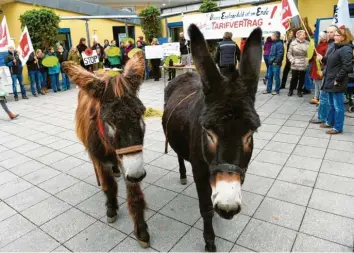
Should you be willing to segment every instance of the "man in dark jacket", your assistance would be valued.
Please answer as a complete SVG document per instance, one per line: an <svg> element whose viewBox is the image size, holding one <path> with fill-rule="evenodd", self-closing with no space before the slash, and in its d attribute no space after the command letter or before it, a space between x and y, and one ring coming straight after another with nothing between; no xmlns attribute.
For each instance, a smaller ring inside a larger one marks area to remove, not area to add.
<svg viewBox="0 0 354 253"><path fill-rule="evenodd" d="M33 96L36 97L37 97L36 90L34 89L37 89L38 94L44 95L44 94L41 90L41 75L39 71L39 62L34 52L33 51L30 55L28 60L27 61L28 74L29 74L31 85L31 91Z"/></svg>
<svg viewBox="0 0 354 253"><path fill-rule="evenodd" d="M15 101L18 101L17 84L17 80L18 80L21 90L22 98L24 99L28 99L25 88L23 84L23 77L22 73L23 67L16 50L15 51L13 46L9 46L8 50L8 54L5 59L5 65L9 67L11 75L14 95Z"/></svg>
<svg viewBox="0 0 354 253"><path fill-rule="evenodd" d="M219 67L221 71L224 69L229 69L227 70L235 71L237 63L237 61L240 61L240 57L241 53L240 49L236 43L232 40L232 33L230 32L225 32L223 37L223 41L222 41L218 44L216 52L215 61Z"/></svg>
<svg viewBox="0 0 354 253"><path fill-rule="evenodd" d="M181 62L183 65L187 65L191 64L191 55L189 50L190 46L190 41L187 42L184 36L184 33L182 32L179 34L180 38L179 42L180 44Z"/></svg>
<svg viewBox="0 0 354 253"><path fill-rule="evenodd" d="M279 94L280 86L280 71L282 63L284 56L284 47L283 42L280 38L280 32L277 31L272 34L272 39L273 43L271 49L269 57L269 76L268 80L267 89L262 93L265 94L271 93L273 84L273 78L275 78L275 89L272 94L274 95L278 95Z"/></svg>
<svg viewBox="0 0 354 253"><path fill-rule="evenodd" d="M328 92L322 89L322 87L321 86L320 97L320 102L318 110L318 114L317 119L313 119L309 122L315 124L320 124L325 122L327 118L329 110L329 101ZM328 44L327 52L326 52L325 56L319 55L318 53L317 58L317 59L321 61L322 61L324 57L326 59L332 52L335 48L334 40L336 29L337 31L338 27L334 25L332 25L327 28ZM325 80L326 76L326 63L324 60L324 65L323 76L324 76L323 80Z"/></svg>

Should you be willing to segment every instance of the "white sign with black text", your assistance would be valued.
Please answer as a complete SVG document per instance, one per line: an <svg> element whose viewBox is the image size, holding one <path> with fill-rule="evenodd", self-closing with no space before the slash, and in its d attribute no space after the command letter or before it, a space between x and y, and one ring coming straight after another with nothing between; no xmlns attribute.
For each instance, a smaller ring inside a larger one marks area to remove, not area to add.
<svg viewBox="0 0 354 253"><path fill-rule="evenodd" d="M82 52L82 56L83 60L85 66L92 65L92 64L99 63L99 56L97 54L96 50L93 50L91 55L86 55L85 52Z"/></svg>

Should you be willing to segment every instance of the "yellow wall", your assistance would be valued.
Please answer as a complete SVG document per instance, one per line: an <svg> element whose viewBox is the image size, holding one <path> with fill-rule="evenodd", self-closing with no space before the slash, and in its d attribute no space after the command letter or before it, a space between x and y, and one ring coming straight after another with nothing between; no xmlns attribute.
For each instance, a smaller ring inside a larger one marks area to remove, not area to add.
<svg viewBox="0 0 354 253"><path fill-rule="evenodd" d="M6 14L6 17L11 37L15 39L15 45L17 46L22 32L21 28L21 24L18 17L26 11L34 9L39 9L40 7L28 4L20 3L8 3L10 4L0 5L3 12L0 16L0 20L2 20L2 16ZM92 44L92 38L95 29L100 42L103 44L104 39L113 40L113 26L125 26L125 24L121 22L110 20L97 19L89 20L89 29L91 42ZM63 20L59 23L61 28L70 28L72 45L75 46L79 43L80 38L82 37L86 38L86 31L85 22L80 20ZM53 9L56 14L60 16L82 16L82 14L59 10ZM140 26L135 26L135 33L136 39L139 35L143 35L143 33ZM25 67L24 74L24 82L28 84L27 74L27 70Z"/></svg>

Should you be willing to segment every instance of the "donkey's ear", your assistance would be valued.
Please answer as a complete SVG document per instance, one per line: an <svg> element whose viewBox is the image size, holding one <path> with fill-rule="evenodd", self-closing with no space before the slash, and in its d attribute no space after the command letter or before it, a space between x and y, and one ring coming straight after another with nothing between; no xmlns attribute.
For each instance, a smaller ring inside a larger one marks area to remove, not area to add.
<svg viewBox="0 0 354 253"><path fill-rule="evenodd" d="M245 45L241 58L239 69L240 76L244 85L245 85L249 94L254 98L257 91L262 55L262 49L261 44L262 36L262 32L261 28L255 28L248 38Z"/></svg>
<svg viewBox="0 0 354 253"><path fill-rule="evenodd" d="M142 83L144 77L145 67L145 61L143 53L143 51L139 50L141 51L136 52L132 58L128 61L125 67L123 75L125 79L129 84L132 90L132 92L136 93L139 89Z"/></svg>
<svg viewBox="0 0 354 253"><path fill-rule="evenodd" d="M78 65L71 61L66 61L61 64L63 70L73 83L77 85L93 97L100 99L103 95L106 87L104 80L99 78L95 75L92 73L87 71L79 65Z"/></svg>
<svg viewBox="0 0 354 253"><path fill-rule="evenodd" d="M198 72L200 76L204 87L204 91L210 92L212 90L219 89L222 77L217 67L210 54L205 40L203 35L199 29L195 24L191 24L188 29L188 34L190 38L191 42L191 51L194 63Z"/></svg>

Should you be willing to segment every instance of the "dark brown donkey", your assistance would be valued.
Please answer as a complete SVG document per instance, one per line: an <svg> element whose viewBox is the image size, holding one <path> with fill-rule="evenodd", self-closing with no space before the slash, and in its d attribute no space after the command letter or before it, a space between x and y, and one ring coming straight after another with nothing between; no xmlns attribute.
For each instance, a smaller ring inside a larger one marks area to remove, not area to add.
<svg viewBox="0 0 354 253"><path fill-rule="evenodd" d="M111 78L102 74L98 76L87 71L71 62L65 62L62 66L64 71L74 83L80 87L78 98L78 106L76 112L76 134L86 148L93 163L107 198L107 220L110 224L116 221L118 208L117 197L117 184L112 174L112 167L117 166L122 169L126 183L128 209L134 221L134 232L141 246L149 247L149 236L144 216L144 211L146 207L144 196L141 190L140 182L146 175L143 165L143 143L145 131L145 124L143 120L144 106L136 95L143 80L145 65L143 54L139 52L127 63L124 73L116 77Z"/></svg>
<svg viewBox="0 0 354 253"><path fill-rule="evenodd" d="M218 70L208 51L202 32L193 24L189 27L188 32L191 42L192 56L199 75L192 73L187 73L179 76L171 81L165 90L165 109L162 122L166 137L172 148L178 156L181 183L186 183L186 171L184 160L190 161L192 166L194 179L198 193L200 210L204 223L204 239L206 244L205 249L209 251L216 251L215 238L212 222L214 210L224 219L231 219L241 211L241 189L247 168L252 155L253 147L253 134L260 125L260 119L254 107L259 75L262 54L261 47L262 30L258 28L253 31L247 40L240 63L239 72L230 70L223 75Z"/></svg>

